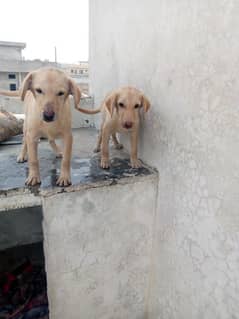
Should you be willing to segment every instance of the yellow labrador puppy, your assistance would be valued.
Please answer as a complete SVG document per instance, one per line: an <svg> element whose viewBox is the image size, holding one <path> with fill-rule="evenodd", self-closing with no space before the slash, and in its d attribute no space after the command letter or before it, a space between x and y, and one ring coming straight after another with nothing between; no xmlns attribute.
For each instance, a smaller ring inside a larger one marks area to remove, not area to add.
<svg viewBox="0 0 239 319"><path fill-rule="evenodd" d="M98 109L90 110L83 109L77 106L76 109L84 113L91 114L95 114L99 112L103 112L103 119L97 144L95 151L97 152L101 150L101 168L109 168L109 145L108 147L110 136L112 136L115 147L119 149L123 147L118 141L116 136L116 132L129 132L131 137L131 143L130 162L132 168L137 168L141 166L141 162L138 158L137 151L139 130L140 126L140 110L142 107L145 113L150 109L150 102L142 92L135 88L131 87L124 87L110 93L104 100L102 104Z"/></svg>
<svg viewBox="0 0 239 319"><path fill-rule="evenodd" d="M20 92L21 98L24 102L25 108L24 137L22 149L17 162L22 162L26 160L26 156L28 153L29 169L29 174L25 184L30 185L35 185L40 183L40 178L39 165L37 153L38 141L41 136L47 137L52 147L58 155L62 155L61 171L56 185L63 186L67 186L71 184L70 169L70 165L72 150L71 112L69 100L69 95L73 95L74 99L75 107L80 103L81 93L75 82L71 79L62 71L52 68L42 68L28 74L24 81ZM54 139L58 137L62 137L64 146L62 152L56 144Z"/></svg>

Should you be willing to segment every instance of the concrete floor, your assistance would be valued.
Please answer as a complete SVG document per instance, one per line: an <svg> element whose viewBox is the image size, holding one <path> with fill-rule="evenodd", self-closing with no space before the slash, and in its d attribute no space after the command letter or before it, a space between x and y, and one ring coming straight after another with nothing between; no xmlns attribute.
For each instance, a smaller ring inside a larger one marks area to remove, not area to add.
<svg viewBox="0 0 239 319"><path fill-rule="evenodd" d="M79 129L73 129L73 156L81 157L82 158L92 156L94 147L95 147L97 139L97 130L93 128L81 128ZM6 158L8 156L12 155L16 155L16 158L19 153L21 148L21 144L17 145L14 145L0 144L0 162ZM39 153L43 150L50 151L48 152L53 153L49 144L47 140L41 140L40 144L39 145ZM59 139L58 143L60 146L61 142Z"/></svg>
<svg viewBox="0 0 239 319"><path fill-rule="evenodd" d="M132 169L129 165L129 156L124 150L115 150L111 145L110 152L112 164L109 170L101 169L99 165L99 154L93 153L97 138L97 130L90 128L83 128L81 129L73 130L74 141L73 148L73 153L71 165L72 186L82 184L89 184L105 181L119 180L119 179L131 176L147 175L152 173L148 168L144 167L137 169ZM3 192L14 189L24 189L26 188L24 183L28 173L28 163L16 163L16 159L22 145L0 145L0 192ZM52 150L47 140L43 140L39 143L38 152L38 156L40 165L41 185L40 189L46 189L55 187L57 178L59 176L60 170L61 159L56 159L55 155ZM39 186L36 190L37 194L39 191ZM60 145L60 141L56 142Z"/></svg>

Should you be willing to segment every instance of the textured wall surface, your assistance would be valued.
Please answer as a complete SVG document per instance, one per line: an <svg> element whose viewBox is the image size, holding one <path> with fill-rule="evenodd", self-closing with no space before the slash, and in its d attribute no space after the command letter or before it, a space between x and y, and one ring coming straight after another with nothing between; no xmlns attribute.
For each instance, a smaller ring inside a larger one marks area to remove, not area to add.
<svg viewBox="0 0 239 319"><path fill-rule="evenodd" d="M98 188L93 187L85 191L61 194L45 198L43 203L44 221L43 226L45 255L48 286L48 294L50 305L50 319L64 318L71 319L87 318L92 319L139 319L144 317L148 301L150 270L152 263L152 240L153 234L157 188L157 176L149 178L142 177L140 181L132 183Z"/></svg>
<svg viewBox="0 0 239 319"><path fill-rule="evenodd" d="M90 37L91 53L91 84L97 105L109 90L118 86L130 84L142 89L152 102L152 107L143 124L140 147L140 156L148 163L157 167L160 174L160 187L157 216L157 234L154 246L154 271L152 275L151 302L149 309L150 318L165 319L227 319L238 318L239 310L239 137L239 84L238 80L239 60L239 2L235 0L161 0L101 1L91 1L90 17L91 31Z"/></svg>

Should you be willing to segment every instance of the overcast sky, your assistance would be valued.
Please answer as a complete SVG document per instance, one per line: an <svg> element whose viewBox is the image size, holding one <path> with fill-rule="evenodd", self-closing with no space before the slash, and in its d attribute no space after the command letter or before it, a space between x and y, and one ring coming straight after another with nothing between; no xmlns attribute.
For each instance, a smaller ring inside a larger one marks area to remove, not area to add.
<svg viewBox="0 0 239 319"><path fill-rule="evenodd" d="M23 51L23 56L27 59L43 59L54 60L54 48L56 45L57 51L57 58L58 62L67 62L69 63L88 60L88 34L89 30L88 23L88 0L68 0L63 2L47 0L36 1L32 0L12 0L10 1L1 1L0 36L0 41L9 41L24 42L28 45Z"/></svg>

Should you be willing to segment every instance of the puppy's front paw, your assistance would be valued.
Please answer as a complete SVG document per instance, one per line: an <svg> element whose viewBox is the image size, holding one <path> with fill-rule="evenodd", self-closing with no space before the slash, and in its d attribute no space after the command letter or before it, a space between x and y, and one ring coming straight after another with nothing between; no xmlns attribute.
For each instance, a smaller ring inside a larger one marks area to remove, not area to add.
<svg viewBox="0 0 239 319"><path fill-rule="evenodd" d="M105 158L101 158L101 163L100 164L101 168L107 169L108 167L109 169L109 159Z"/></svg>
<svg viewBox="0 0 239 319"><path fill-rule="evenodd" d="M130 162L132 168L140 168L142 165L141 161L137 159L131 159Z"/></svg>
<svg viewBox="0 0 239 319"><path fill-rule="evenodd" d="M17 163L23 163L27 161L27 156L25 155L26 156L19 155L17 158Z"/></svg>
<svg viewBox="0 0 239 319"><path fill-rule="evenodd" d="M28 186L34 186L41 183L40 178L40 176L38 175L29 174L28 178L26 179L25 184Z"/></svg>
<svg viewBox="0 0 239 319"><path fill-rule="evenodd" d="M60 176L57 181L56 184L57 185L61 187L65 187L71 185L71 180L69 175L62 175L64 174L60 175Z"/></svg>
<svg viewBox="0 0 239 319"><path fill-rule="evenodd" d="M115 145L115 149L119 150L122 149L123 149L123 144L119 143Z"/></svg>

